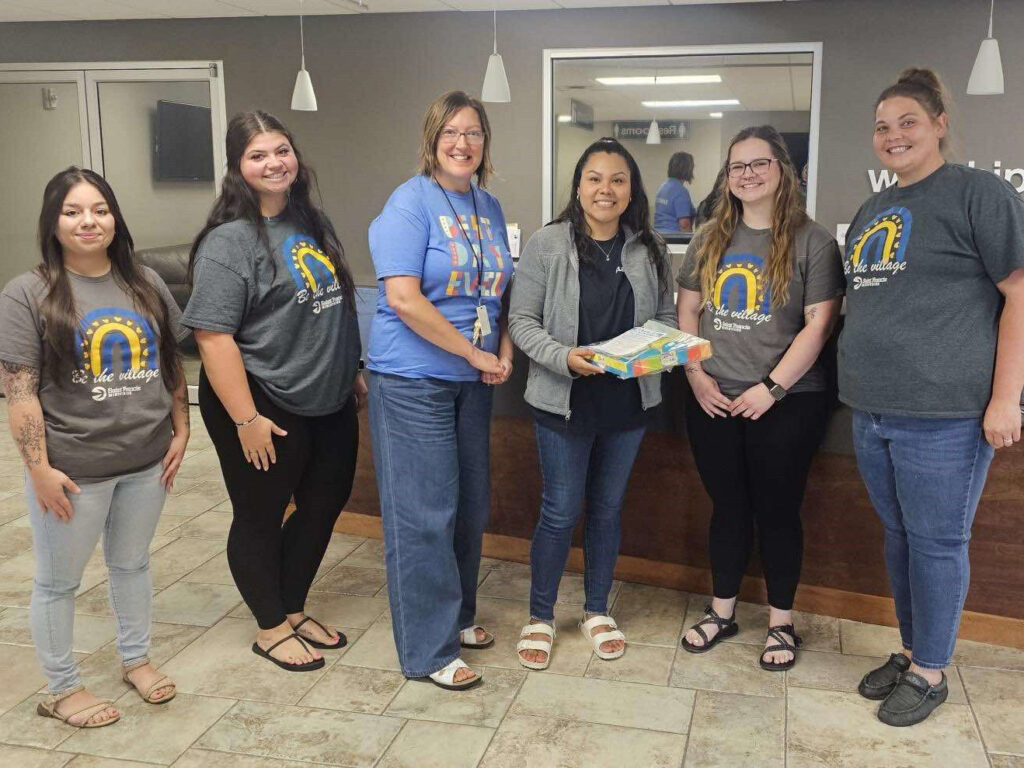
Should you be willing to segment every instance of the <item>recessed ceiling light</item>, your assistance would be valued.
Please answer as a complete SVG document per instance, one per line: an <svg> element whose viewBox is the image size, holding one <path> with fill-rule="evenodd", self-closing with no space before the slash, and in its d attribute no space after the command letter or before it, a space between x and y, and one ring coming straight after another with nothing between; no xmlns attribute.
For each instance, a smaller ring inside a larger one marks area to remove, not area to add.
<svg viewBox="0 0 1024 768"><path fill-rule="evenodd" d="M571 115L565 114L561 114L557 116L557 122L562 123L570 123L572 119Z"/></svg>
<svg viewBox="0 0 1024 768"><path fill-rule="evenodd" d="M597 77L596 81L604 85L659 85L682 84L695 84L718 83L722 82L720 75L713 74L711 75L670 75L648 76L631 76Z"/></svg>
<svg viewBox="0 0 1024 768"><path fill-rule="evenodd" d="M663 101L642 101L642 106L650 108L688 108L722 106L737 106L741 103L736 99L711 99L709 100L685 100Z"/></svg>
<svg viewBox="0 0 1024 768"><path fill-rule="evenodd" d="M710 114L709 112L709 117L714 118L722 118L724 113L720 112L711 112Z"/></svg>

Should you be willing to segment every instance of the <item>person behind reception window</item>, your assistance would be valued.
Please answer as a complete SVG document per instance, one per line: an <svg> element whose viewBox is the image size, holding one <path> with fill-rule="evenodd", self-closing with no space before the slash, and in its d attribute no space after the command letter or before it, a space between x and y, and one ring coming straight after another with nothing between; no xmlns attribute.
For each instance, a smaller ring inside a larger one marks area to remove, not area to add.
<svg viewBox="0 0 1024 768"><path fill-rule="evenodd" d="M85 690L73 651L75 597L88 561L102 535L122 676L148 703L163 704L175 697L175 683L155 670L149 660L152 583L148 552L165 498L180 466L189 437L188 401L177 343L188 333L180 327L178 306L157 273L136 261L131 237L111 187L92 170L71 167L55 175L46 185L38 227L42 261L34 270L11 280L0 295L0 380L7 403L9 427L25 466L25 501L32 531L35 571L30 608L31 634L51 695L37 705L37 713L83 729L109 725L121 718L117 707Z"/></svg>
<svg viewBox="0 0 1024 768"><path fill-rule="evenodd" d="M368 357L374 461L381 504L388 588L394 637L402 672L409 678L425 677L442 688L457 690L477 685L483 678L460 658L460 648L484 649L494 643L493 635L474 623L482 537L490 509L489 435L493 388L511 375L513 351L502 301L513 271L503 212L496 198L483 189L493 172L490 159L491 130L483 104L460 90L438 96L425 113L417 174L396 189L369 228L369 244L380 289Z"/></svg>
<svg viewBox="0 0 1024 768"><path fill-rule="evenodd" d="M626 638L608 612L608 599L620 544L620 514L627 482L645 431L647 411L661 401L661 374L620 380L591 363L586 345L604 341L653 319L675 327L669 262L663 240L650 227L648 201L636 161L616 139L603 138L588 146L575 166L569 203L556 219L529 238L518 266L510 306L510 331L514 342L530 359L525 399L533 408L543 484L540 515L532 540L530 614L517 648L521 665L535 670L549 666L555 633L554 608L574 530L586 504L584 537L586 601L579 627L598 658L609 660L623 656Z"/></svg>
<svg viewBox="0 0 1024 768"><path fill-rule="evenodd" d="M194 329L202 361L199 384L199 407L218 457L234 513L227 544L227 560L236 585L259 626L251 651L290 672L311 671L325 666L319 650L344 647L346 636L305 613L306 596L330 541L333 527L351 492L358 445L357 410L364 404L367 390L358 371L360 348L352 278L338 237L326 214L310 199L316 180L287 128L273 115L257 110L233 116L226 133L227 173L207 222L193 242L190 263L192 293L182 321ZM296 510L284 521L285 511L293 497Z"/></svg>
<svg viewBox="0 0 1024 768"><path fill-rule="evenodd" d="M670 159L667 172L668 178L657 191L654 221L654 228L661 233L679 233L692 231L697 211L692 202L690 193L685 184L693 181L694 161L692 154L685 152L675 152Z"/></svg>
<svg viewBox="0 0 1024 768"><path fill-rule="evenodd" d="M711 219L703 226L689 246L677 278L679 328L711 340L714 357L685 367L690 390L686 407L687 431L699 474L714 506L708 535L714 595L701 620L689 629L681 643L686 652L704 653L739 630L734 618L736 602L757 530L770 610L768 633L759 661L761 667L773 672L793 667L801 640L793 627L792 608L801 573L803 533L800 513L810 464L825 431L829 410L826 378L818 358L837 321L844 284L837 244L828 232L805 215L796 174L782 136L771 126L745 128L730 141L722 186Z"/></svg>
<svg viewBox="0 0 1024 768"><path fill-rule="evenodd" d="M949 101L937 76L928 69L908 69L876 99L872 146L884 167L898 176L897 184L872 196L860 207L849 226L844 264L848 289L846 321L839 340L839 396L853 411L853 438L859 470L884 528L884 553L903 646L883 665L865 675L858 688L862 696L883 701L876 714L883 723L904 727L922 721L948 697L945 668L950 663L969 581L968 547L972 524L994 451L1012 446L1021 436L1020 400L1024 381L1024 203L1009 183L987 172L947 162L944 155L949 137Z"/></svg>

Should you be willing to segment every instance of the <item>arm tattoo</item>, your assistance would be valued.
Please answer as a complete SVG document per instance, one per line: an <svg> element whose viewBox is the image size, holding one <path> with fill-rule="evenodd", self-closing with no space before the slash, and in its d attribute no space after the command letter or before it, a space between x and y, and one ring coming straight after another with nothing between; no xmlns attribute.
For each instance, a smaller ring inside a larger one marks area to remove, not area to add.
<svg viewBox="0 0 1024 768"><path fill-rule="evenodd" d="M818 312L818 307L813 306L805 310L805 318L809 321L814 319Z"/></svg>
<svg viewBox="0 0 1024 768"><path fill-rule="evenodd" d="M190 428L190 414L187 387L183 392L175 395L175 406L183 415L186 428Z"/></svg>
<svg viewBox="0 0 1024 768"><path fill-rule="evenodd" d="M2 361L0 365L0 383L10 405L38 397L40 373L39 369L24 365Z"/></svg>
<svg viewBox="0 0 1024 768"><path fill-rule="evenodd" d="M699 372L701 370L701 366L696 363L687 365L683 367L686 372L693 373Z"/></svg>
<svg viewBox="0 0 1024 768"><path fill-rule="evenodd" d="M29 415L24 417L17 434L14 439L26 466L31 469L42 464L43 454L42 449L45 432L43 421L35 416Z"/></svg>

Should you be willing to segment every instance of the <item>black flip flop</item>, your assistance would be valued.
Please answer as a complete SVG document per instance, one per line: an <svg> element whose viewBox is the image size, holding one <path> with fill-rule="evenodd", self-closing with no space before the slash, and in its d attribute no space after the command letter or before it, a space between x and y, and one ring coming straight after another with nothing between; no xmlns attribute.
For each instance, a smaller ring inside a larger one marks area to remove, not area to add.
<svg viewBox="0 0 1024 768"><path fill-rule="evenodd" d="M286 671L297 672L313 671L322 668L325 664L325 660L322 658L301 664L294 664L283 661L276 658L271 655L271 651L280 645L294 638L304 645L308 651L308 649L303 638L296 633L293 633L264 650L255 641L252 646L252 651L259 656L267 659Z"/></svg>
<svg viewBox="0 0 1024 768"><path fill-rule="evenodd" d="M797 650L802 643L802 638L797 635L792 624L768 627L767 637L775 641L775 644L765 647L760 656L759 660L761 668L770 671L784 671L793 667L796 662ZM767 662L764 657L768 654L777 651L789 651L793 653L793 658L785 662ZM783 633L790 635L794 638L794 643L788 642Z"/></svg>
<svg viewBox="0 0 1024 768"><path fill-rule="evenodd" d="M338 641L333 644L329 644L314 640L310 638L300 636L304 642L315 648L320 649L332 650L344 647L347 643L347 637L342 633L338 631ZM307 622L312 622L323 631L326 635L330 636L330 631L316 620L309 616L307 616L292 628L298 634L297 630Z"/></svg>
<svg viewBox="0 0 1024 768"><path fill-rule="evenodd" d="M738 625L734 620L734 616L727 619L720 617L710 604L704 607L705 617L690 628L698 633L704 640L704 644L696 645L687 640L684 633L681 644L685 651L697 654L709 652L720 641L736 635L739 631ZM710 641L702 626L707 624L716 625L719 631Z"/></svg>

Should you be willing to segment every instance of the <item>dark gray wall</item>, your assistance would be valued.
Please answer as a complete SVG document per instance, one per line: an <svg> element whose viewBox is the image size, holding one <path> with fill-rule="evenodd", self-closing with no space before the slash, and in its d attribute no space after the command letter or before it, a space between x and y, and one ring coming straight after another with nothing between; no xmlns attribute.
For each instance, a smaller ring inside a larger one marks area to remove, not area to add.
<svg viewBox="0 0 1024 768"><path fill-rule="evenodd" d="M542 50L546 48L819 41L824 42L818 219L829 228L848 220L870 190L865 169L879 167L870 146L873 99L901 68L914 64L938 68L959 104L953 118L965 159L973 159L983 168L999 158L1005 167L1024 166L1024 68L1017 43L1024 38L1024 1L996 3L996 35L1001 41L1008 93L998 97L968 97L963 93L979 43L987 28L987 0L810 0L790 2L563 11L506 12L499 15L499 48L505 59L514 102L488 107L495 135L493 159L500 174L492 185L510 220L520 221L527 236L541 224L541 152ZM435 95L454 86L478 93L491 43L491 14L454 12L311 17L307 26L307 66L312 74L320 105L319 113L293 113L287 108L298 62L298 20L280 17L197 20L0 24L0 60L7 62L224 59L228 113L258 106L281 115L297 134L302 149L318 170L326 206L344 240L359 280L373 280L364 233L392 189L412 172L423 110Z"/></svg>

